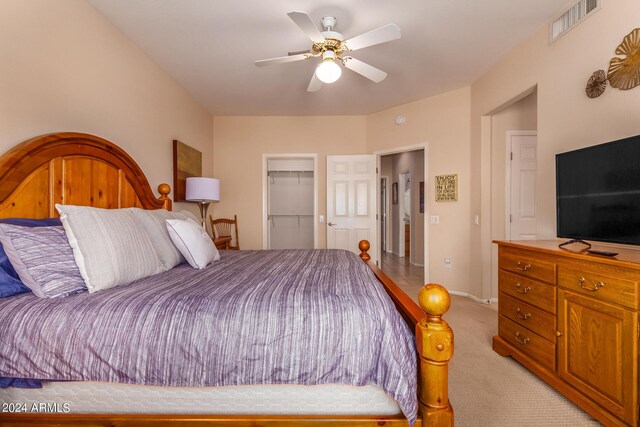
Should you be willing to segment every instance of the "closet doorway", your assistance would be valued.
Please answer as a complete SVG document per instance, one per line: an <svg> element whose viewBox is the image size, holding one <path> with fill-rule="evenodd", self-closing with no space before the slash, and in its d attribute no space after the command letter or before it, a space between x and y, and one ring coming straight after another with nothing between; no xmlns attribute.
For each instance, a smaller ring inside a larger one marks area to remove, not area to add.
<svg viewBox="0 0 640 427"><path fill-rule="evenodd" d="M263 249L312 249L317 248L317 154L263 154Z"/></svg>

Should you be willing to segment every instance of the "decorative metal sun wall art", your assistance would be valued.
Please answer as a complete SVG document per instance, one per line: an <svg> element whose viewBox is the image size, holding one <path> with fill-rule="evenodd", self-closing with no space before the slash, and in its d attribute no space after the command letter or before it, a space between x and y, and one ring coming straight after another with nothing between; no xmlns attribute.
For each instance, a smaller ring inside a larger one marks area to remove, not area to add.
<svg viewBox="0 0 640 427"><path fill-rule="evenodd" d="M589 79L587 83L585 91L589 98L596 98L604 93L606 86L607 77L604 70L596 70Z"/></svg>
<svg viewBox="0 0 640 427"><path fill-rule="evenodd" d="M618 55L624 55L624 58L616 57L611 59L608 72L608 79L611 86L623 90L629 90L640 85L640 28L636 28L624 38L623 42L618 46L615 52Z"/></svg>

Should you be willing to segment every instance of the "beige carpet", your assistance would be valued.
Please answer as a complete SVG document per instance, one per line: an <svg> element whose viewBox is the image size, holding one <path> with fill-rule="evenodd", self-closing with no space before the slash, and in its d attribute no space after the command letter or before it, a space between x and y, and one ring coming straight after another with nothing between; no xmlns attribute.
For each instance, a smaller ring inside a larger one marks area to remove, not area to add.
<svg viewBox="0 0 640 427"><path fill-rule="evenodd" d="M449 379L449 396L455 412L455 425L459 427L473 426L484 427L509 427L600 426L598 422L510 357L502 357L492 351L492 337L497 334L497 306L477 303L467 297L453 296L451 308L444 317L454 330L454 356L450 364ZM415 267L406 265L402 259L385 256L383 260L383 270L408 294L416 301L421 284Z"/></svg>

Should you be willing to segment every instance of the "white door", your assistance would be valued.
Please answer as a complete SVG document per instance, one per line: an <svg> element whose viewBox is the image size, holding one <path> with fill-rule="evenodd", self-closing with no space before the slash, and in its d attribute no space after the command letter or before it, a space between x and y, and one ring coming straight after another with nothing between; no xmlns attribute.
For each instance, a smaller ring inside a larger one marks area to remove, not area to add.
<svg viewBox="0 0 640 427"><path fill-rule="evenodd" d="M352 251L359 254L358 244L360 240L368 240L371 246L369 251L372 261L377 262L378 248L376 228L376 155L349 155L347 156L327 156L327 248L343 249Z"/></svg>
<svg viewBox="0 0 640 427"><path fill-rule="evenodd" d="M507 132L507 141L509 165L508 173L511 177L507 181L508 190L507 205L508 212L507 221L507 235L510 240L526 240L537 239L536 196L537 154L537 135L533 132Z"/></svg>

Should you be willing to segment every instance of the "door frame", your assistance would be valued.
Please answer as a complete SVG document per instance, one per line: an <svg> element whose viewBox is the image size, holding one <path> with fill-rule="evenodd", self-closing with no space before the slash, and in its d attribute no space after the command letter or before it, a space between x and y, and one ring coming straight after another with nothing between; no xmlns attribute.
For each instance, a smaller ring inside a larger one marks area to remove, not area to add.
<svg viewBox="0 0 640 427"><path fill-rule="evenodd" d="M429 266L430 262L429 253L429 217L431 202L430 204L429 179L429 143L422 143L375 151L376 159L376 165L378 172L381 167L381 156L413 151L423 150L424 173L423 180L425 183L424 208L424 264L423 268L424 272L424 283L429 283ZM381 259L381 249L379 245L378 250L378 259ZM377 210L380 211L380 200L377 200L378 205ZM379 180L377 180L377 186L379 186ZM377 193L381 190L377 187ZM379 224L377 228L379 231Z"/></svg>
<svg viewBox="0 0 640 427"><path fill-rule="evenodd" d="M380 208L379 213L381 219L383 214L381 207L384 202L386 216L384 224L385 224L384 231L384 249L382 243L382 235L380 241L381 252L390 252L389 247L389 237L391 233L390 225L391 223L391 206L389 194L390 188L390 177L385 175L386 176L380 176L380 181L384 180L386 188L384 198L381 197L380 204L379 202Z"/></svg>
<svg viewBox="0 0 640 427"><path fill-rule="evenodd" d="M268 233L269 229L268 210L268 159L282 159L286 160L301 159L307 160L313 158L314 166L314 224L313 228L314 238L314 249L318 248L318 153L262 153L262 233L263 237L262 242L262 249L268 249Z"/></svg>
<svg viewBox="0 0 640 427"><path fill-rule="evenodd" d="M399 215L398 222L399 244L397 257L403 258L405 257L406 249L405 229L406 225L405 220L405 215L404 196L406 189L405 184L407 176L411 177L411 169L406 172L402 172L398 174L398 209ZM410 237L410 245L413 240ZM409 262L411 262L410 257L409 258Z"/></svg>
<svg viewBox="0 0 640 427"><path fill-rule="evenodd" d="M511 211L511 181L512 177L511 166L511 142L512 136L537 136L537 130L510 130L505 132L506 139L505 162L505 239L509 240L511 236L511 223L510 219ZM537 141L536 143L536 151L537 149Z"/></svg>

